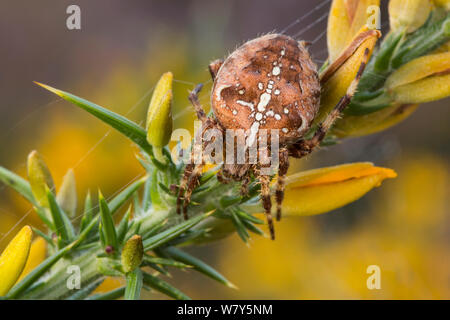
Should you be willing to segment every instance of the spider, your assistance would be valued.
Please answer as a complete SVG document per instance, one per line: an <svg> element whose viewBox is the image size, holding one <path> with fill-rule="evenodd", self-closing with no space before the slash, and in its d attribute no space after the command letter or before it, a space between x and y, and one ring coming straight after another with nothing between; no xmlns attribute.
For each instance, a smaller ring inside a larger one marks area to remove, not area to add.
<svg viewBox="0 0 450 320"><path fill-rule="evenodd" d="M317 68L306 48L308 43L296 40L286 35L278 34L269 34L248 41L234 51L224 60L215 60L208 66L214 83L211 94L212 116L207 116L197 97L203 85L198 85L188 96L202 125L200 136L203 150L209 142L202 136L205 130L213 128L221 131L241 129L246 130L248 142L252 143L259 134L260 129L279 129L278 172L275 194L276 206L276 219L281 220L281 207L284 196L285 176L289 167L289 157L300 158L306 156L319 146L330 128L343 110L348 105L356 90L359 81L368 59L369 50L365 50L364 57L356 76L348 88L346 93L334 108L318 126L312 137L308 139L304 137L310 128L319 110L321 85ZM248 186L253 176L261 185L261 199L270 232L271 238L275 239L270 188L271 176L262 173L263 165L259 162L252 164L222 164L217 174L218 179L222 184L234 181L241 182L241 195L248 193ZM205 161L198 164L190 163L186 165L178 190L177 203L177 214L183 214L187 220L187 211L191 196L199 181Z"/></svg>

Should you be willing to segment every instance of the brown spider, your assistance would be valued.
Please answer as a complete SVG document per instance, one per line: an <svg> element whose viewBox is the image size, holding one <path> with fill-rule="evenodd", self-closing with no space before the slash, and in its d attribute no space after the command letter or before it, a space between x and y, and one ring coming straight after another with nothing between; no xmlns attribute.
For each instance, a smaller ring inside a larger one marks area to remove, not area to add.
<svg viewBox="0 0 450 320"><path fill-rule="evenodd" d="M277 206L276 219L281 220L281 205L283 200L285 178L289 165L289 157L300 158L308 154L319 145L338 116L349 103L356 90L360 78L368 59L368 49L366 49L363 61L355 78L348 88L346 93L335 107L319 125L312 138L305 140L304 135L309 129L319 110L321 85L317 69L306 48L306 43L281 34L268 34L247 42L230 54L225 60L216 60L210 64L209 69L214 81L211 96L211 101L214 117L207 117L198 99L198 94L202 86L198 86L189 94L189 99L194 107L198 118L203 123L200 137L203 150L209 142L203 136L205 130L213 128L221 131L241 129L246 130L248 140L258 140L260 129L279 129L278 175L275 196ZM224 163L217 174L219 182L242 181L241 193L246 195L252 174L261 184L261 197L272 239L274 239L274 229L271 211L270 176L261 172L264 166L260 163L230 164ZM181 206L185 218L192 193L199 181L204 163L203 161L199 164L191 163L187 164L178 189L177 212L181 214Z"/></svg>

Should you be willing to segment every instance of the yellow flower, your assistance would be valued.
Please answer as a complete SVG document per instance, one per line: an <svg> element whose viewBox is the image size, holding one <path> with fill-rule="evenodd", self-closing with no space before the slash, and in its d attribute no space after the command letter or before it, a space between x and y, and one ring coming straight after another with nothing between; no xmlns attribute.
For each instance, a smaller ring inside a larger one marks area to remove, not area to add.
<svg viewBox="0 0 450 320"><path fill-rule="evenodd" d="M376 167L370 163L353 163L324 168L316 169L302 172L289 176L286 182L285 199L283 203L283 212L285 215L296 216L314 215L327 212L339 208L360 198L369 191L375 187L379 186L384 179L396 177L396 173L391 169Z"/></svg>
<svg viewBox="0 0 450 320"><path fill-rule="evenodd" d="M39 237L32 242L28 258L26 264L20 277L18 281L21 281L24 277L41 263L45 260L47 249L47 243L45 239L41 237Z"/></svg>
<svg viewBox="0 0 450 320"><path fill-rule="evenodd" d="M173 76L171 72L168 72L162 75L156 86L148 108L147 119L147 140L153 147L154 153L156 158L161 161L165 161L160 150L169 143L172 131L172 112L171 108L172 102L172 84Z"/></svg>
<svg viewBox="0 0 450 320"><path fill-rule="evenodd" d="M450 51L441 53L429 55L417 58L402 66L391 75L389 77L386 81L386 86L390 89L416 81L437 74L444 73L450 71Z"/></svg>
<svg viewBox="0 0 450 320"><path fill-rule="evenodd" d="M367 23L369 17L368 6L379 6L379 0L334 0L331 7L328 20L327 39L330 63L334 61L340 56L342 52L350 43L357 32Z"/></svg>
<svg viewBox="0 0 450 320"><path fill-rule="evenodd" d="M204 173L208 171L216 168L217 166L217 164L211 163L205 163L205 164L202 169L203 174Z"/></svg>
<svg viewBox="0 0 450 320"><path fill-rule="evenodd" d="M29 253L31 243L32 231L29 226L24 226L19 232L10 242L0 257L0 296L5 295L16 282L23 270L27 260Z"/></svg>
<svg viewBox="0 0 450 320"><path fill-rule="evenodd" d="M450 95L450 52L446 52L433 54L417 58L409 62L402 66L392 74L389 77L386 81L386 86L397 103L419 103L432 101L444 98Z"/></svg>
<svg viewBox="0 0 450 320"><path fill-rule="evenodd" d="M399 87L394 90L395 100L402 103L419 103L428 102L441 99L446 97L450 95L450 74L441 75L427 78Z"/></svg>
<svg viewBox="0 0 450 320"><path fill-rule="evenodd" d="M371 54L379 37L382 35L378 30L370 30L365 26L364 26L350 44L335 61L328 66L320 75L320 80L322 85L321 102L319 113L315 120L315 124L321 122L345 94L351 82L352 82L356 75L363 59L365 50L369 48L369 54Z"/></svg>
<svg viewBox="0 0 450 320"><path fill-rule="evenodd" d="M435 6L445 8L445 10L449 11L450 9L450 0L433 0L434 5L437 5Z"/></svg>
<svg viewBox="0 0 450 320"><path fill-rule="evenodd" d="M381 110L368 114L355 116L351 115L346 115L337 121L332 130L332 134L333 134L340 138L362 136L371 134L382 131L401 122L413 113L418 108L418 104L392 104L392 105Z"/></svg>
<svg viewBox="0 0 450 320"><path fill-rule="evenodd" d="M397 30L406 29L406 32L410 33L416 30L423 25L426 21L432 9L432 5L430 0L389 0L389 12L390 26L391 30L395 31Z"/></svg>

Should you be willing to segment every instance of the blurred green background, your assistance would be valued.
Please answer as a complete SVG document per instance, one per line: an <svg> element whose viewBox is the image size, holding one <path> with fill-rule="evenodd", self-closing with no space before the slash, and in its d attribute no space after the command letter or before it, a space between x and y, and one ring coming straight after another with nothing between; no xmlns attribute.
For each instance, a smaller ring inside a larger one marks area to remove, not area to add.
<svg viewBox="0 0 450 320"><path fill-rule="evenodd" d="M144 171L135 159L136 147L91 116L37 87L32 81L39 81L73 93L122 114L139 123L144 121L151 90L161 74L166 71L174 72L174 128L193 128L194 113L187 100L187 93L198 81L207 83L200 99L208 109L210 82L207 66L211 60L224 57L241 43L264 33L282 30L320 2L292 0L270 1L266 0L138 1L99 0L95 1L36 1L10 0L0 2L0 165L26 176L26 155L35 148L43 154L58 187L67 168L74 168L80 199L90 189L101 187L105 195L110 195ZM193 298L316 299L340 298L435 299L450 299L449 156L449 99L423 105L405 122L384 132L363 138L345 140L342 144L324 149L301 161L294 161L291 171L358 161L370 161L396 170L400 175L349 206L321 216L285 219L276 225L278 238L275 242L255 236L249 248L235 235L221 242L188 250L208 261L241 289L235 290L223 287L193 272L178 272L170 280ZM0 251L23 224L41 227L36 214L30 210L30 205L4 186L0 184ZM318 22L301 35L302 40L316 40L310 50L319 66L326 58L325 19L319 20L330 9L327 5L287 31L291 36ZM66 7L71 4L80 5L82 30L66 29ZM381 290L368 290L366 268L373 264L381 267Z"/></svg>

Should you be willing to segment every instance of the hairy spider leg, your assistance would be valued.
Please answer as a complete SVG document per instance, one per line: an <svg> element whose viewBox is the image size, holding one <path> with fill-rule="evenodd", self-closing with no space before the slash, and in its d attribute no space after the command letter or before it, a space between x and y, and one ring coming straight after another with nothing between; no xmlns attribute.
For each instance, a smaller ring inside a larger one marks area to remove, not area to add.
<svg viewBox="0 0 450 320"><path fill-rule="evenodd" d="M211 75L213 81L214 81L218 72L220 68L224 62L224 60L222 59L219 59L215 60L209 64L209 71Z"/></svg>
<svg viewBox="0 0 450 320"><path fill-rule="evenodd" d="M232 180L228 174L228 173L225 169L224 171L224 167L221 167L218 172L217 174L217 178L219 182L223 184L227 184L231 182Z"/></svg>
<svg viewBox="0 0 450 320"><path fill-rule="evenodd" d="M275 234L273 221L271 212L272 204L270 194L270 176L268 175L261 175L259 171L257 174L257 178L261 184L261 198L267 221L270 233L271 239L274 240L275 238Z"/></svg>
<svg viewBox="0 0 450 320"><path fill-rule="evenodd" d="M248 195L249 189L249 185L251 181L251 180L250 169L244 177L242 181L240 192L241 196L245 196Z"/></svg>
<svg viewBox="0 0 450 320"><path fill-rule="evenodd" d="M186 220L187 216L187 209L189 204L191 200L191 197L193 192L197 186L202 175L203 164L203 160L201 164L196 164L189 180L184 196L183 211L183 215Z"/></svg>
<svg viewBox="0 0 450 320"><path fill-rule="evenodd" d="M282 204L284 197L285 181L285 177L289 168L289 153L287 148L282 148L279 153L280 163L279 162L278 175L275 195L277 207L277 211L276 216L277 221L281 220L282 210Z"/></svg>
<svg viewBox="0 0 450 320"><path fill-rule="evenodd" d="M203 84L198 84L194 89L194 90L190 92L189 97L189 99L194 108L197 115L197 118L203 123L201 124L205 124L207 117L205 112L202 106L199 101L198 95L202 88L203 88Z"/></svg>
<svg viewBox="0 0 450 320"><path fill-rule="evenodd" d="M198 174L198 170L199 164L190 163L186 165L178 190L177 203L177 208L176 210L178 214L181 214L181 208L183 204L183 208L187 207L186 200L186 194L191 188L195 188L198 178L192 179ZM198 98L198 94L204 85L200 84L199 83L189 95L189 99L192 104L194 108L198 118L204 126L206 124L208 119L204 110L200 103ZM183 215L186 220L188 218L187 213L187 209L183 209ZM192 148L191 155L191 162L194 158L194 148ZM189 197L188 203L189 201L192 190L187 194ZM200 138L202 138L202 131ZM200 169L200 176L201 174L201 167ZM201 166L204 164L202 162Z"/></svg>
<svg viewBox="0 0 450 320"><path fill-rule="evenodd" d="M195 165L192 163L188 163L190 164L187 164L184 170L183 176L182 176L178 190L177 201L177 214L181 214L181 205L182 207L184 193L192 173L194 171ZM184 218L187 219L187 213L184 213Z"/></svg>

